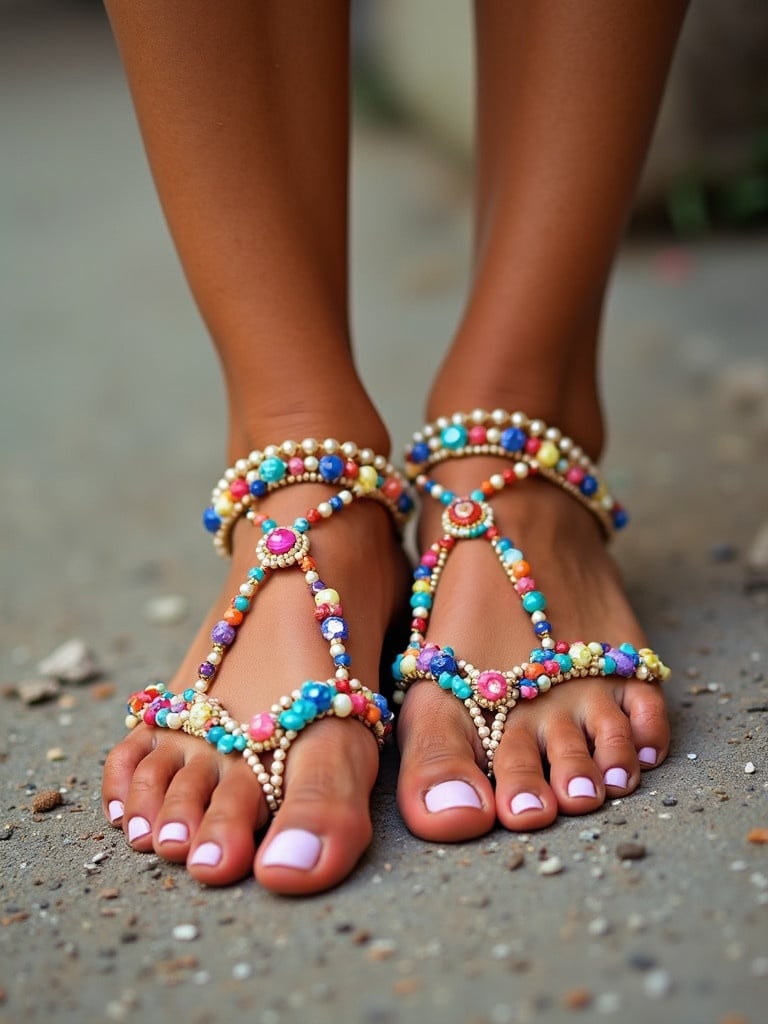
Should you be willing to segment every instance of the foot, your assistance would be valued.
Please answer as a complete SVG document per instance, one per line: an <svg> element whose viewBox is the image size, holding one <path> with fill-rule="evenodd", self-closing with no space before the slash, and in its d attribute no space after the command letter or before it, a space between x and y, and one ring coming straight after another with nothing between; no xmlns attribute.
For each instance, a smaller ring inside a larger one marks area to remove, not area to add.
<svg viewBox="0 0 768 1024"><path fill-rule="evenodd" d="M560 814L577 815L596 810L607 798L624 797L639 786L642 771L660 764L669 750L669 728L660 686L633 680L588 677L561 683L534 701L521 700L511 712L494 761L495 789L486 775L484 754L468 712L458 699L429 680L415 682L407 692L398 720L397 732L402 758L398 789L399 806L409 828L422 838L438 841L462 840L488 832L497 821L510 830L527 831L548 826ZM547 612L556 639L631 643L639 648L648 644L623 592L619 575L594 515L559 488L543 480L530 479L496 494L491 501L497 527L524 551L538 585L548 598ZM506 669L525 660L535 644L530 622L489 544L479 540L458 542L447 562L429 619L428 641L453 647L459 656L481 668ZM500 467L498 458L476 457L444 462L431 475L454 492L464 496ZM440 504L427 498L423 501L419 533L422 550L442 535Z"/></svg>
<svg viewBox="0 0 768 1024"><path fill-rule="evenodd" d="M241 755L219 753L202 739L140 724L108 755L103 782L103 807L109 820L124 831L133 848L185 864L196 880L213 885L229 884L253 873L264 887L280 893L311 893L331 887L348 875L371 840L369 795L377 774L378 752L374 736L360 722L330 717L311 725L291 746L286 762L283 804L272 824L260 785ZM316 621L301 570L275 571L258 594L209 691L238 721L246 721L307 680L331 678L334 667ZM325 582L339 592L348 624L352 674L376 691L383 637L408 584L404 562L387 512L373 500L359 500L311 531L311 553ZM244 520L234 530L233 559L226 583L169 688L176 694L195 684L198 666L211 648L210 633L254 563L254 549L261 532ZM334 493L324 485L304 484L273 493L258 506L282 525ZM256 834L269 824L266 834L257 847Z"/></svg>

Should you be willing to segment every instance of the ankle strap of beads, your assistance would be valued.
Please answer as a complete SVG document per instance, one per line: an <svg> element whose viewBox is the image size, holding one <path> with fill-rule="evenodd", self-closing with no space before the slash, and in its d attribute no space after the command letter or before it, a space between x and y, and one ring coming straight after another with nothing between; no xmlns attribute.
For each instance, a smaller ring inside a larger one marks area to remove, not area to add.
<svg viewBox="0 0 768 1024"><path fill-rule="evenodd" d="M307 438L299 442L289 441L256 450L227 469L213 490L210 504L203 512L203 525L212 533L215 549L225 557L231 552L231 531L238 519L244 515L253 520L259 520L255 508L259 499L280 488L301 483L323 483L340 486L338 493L309 512L310 522L326 518L356 498L371 498L380 502L387 508L398 530L402 529L413 509L413 503L406 480L384 457L349 441L341 443L334 439L318 440Z"/></svg>
<svg viewBox="0 0 768 1024"><path fill-rule="evenodd" d="M513 461L512 468L490 478L486 496L528 476L538 475L561 487L588 508L598 519L608 535L626 525L628 518L626 511L608 492L593 462L573 440L540 419L531 419L523 412L509 412L499 409L489 412L477 408L469 413L459 412L427 424L415 434L406 449L406 474L420 491L442 500L441 488L428 475L427 470L445 460L473 455L494 455Z"/></svg>

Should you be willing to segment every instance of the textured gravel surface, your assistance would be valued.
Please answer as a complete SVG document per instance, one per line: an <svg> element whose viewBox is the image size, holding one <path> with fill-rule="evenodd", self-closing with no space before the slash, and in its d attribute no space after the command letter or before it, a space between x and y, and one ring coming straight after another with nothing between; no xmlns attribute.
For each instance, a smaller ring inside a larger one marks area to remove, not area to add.
<svg viewBox="0 0 768 1024"><path fill-rule="evenodd" d="M218 371L178 269L151 189L122 77L102 17L19 25L0 35L3 241L0 254L3 586L0 603L0 1021L160 1021L173 1013L194 1024L245 1016L259 1024L302 1021L475 1024L603 1018L723 1024L759 1024L768 996L768 566L758 536L768 520L768 373L766 359L768 240L757 236L681 248L649 242L624 247L606 323L605 381L612 431L607 473L635 515L617 549L633 598L654 642L676 669L669 690L675 738L672 754L634 796L528 837L496 832L476 842L439 848L408 834L394 808L395 753L386 753L374 804L376 840L351 879L337 891L309 899L274 898L250 882L221 891L202 888L177 867L131 852L99 814L100 763L121 732L123 696L151 678L167 676L182 653L222 569L201 533L198 512L222 461L223 406ZM355 314L363 370L401 442L420 420L420 386L439 359L460 306L466 271L466 181L406 134L366 130L355 149ZM42 683L38 662L75 637L92 650L99 674L85 682Z"/></svg>

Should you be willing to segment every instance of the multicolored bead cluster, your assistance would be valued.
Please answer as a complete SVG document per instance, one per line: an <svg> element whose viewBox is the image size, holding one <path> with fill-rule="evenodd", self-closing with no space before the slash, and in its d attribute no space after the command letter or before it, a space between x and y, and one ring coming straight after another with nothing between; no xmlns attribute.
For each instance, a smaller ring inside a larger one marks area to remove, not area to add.
<svg viewBox="0 0 768 1024"><path fill-rule="evenodd" d="M214 534L214 546L223 556L230 553L231 530L241 516L253 517L253 508L258 501L274 490L297 483L314 482L339 485L355 497L368 497L381 502L388 508L397 526L402 527L413 509L413 502L403 477L385 458L366 448L361 449L353 442L341 442L330 438L319 442L311 437L298 442L289 441L252 452L229 468L213 490L210 504L203 512L203 524L208 531ZM338 505L331 499L306 514L310 522L314 523L338 510ZM343 500L341 492L337 500Z"/></svg>
<svg viewBox="0 0 768 1024"><path fill-rule="evenodd" d="M415 436L409 455L417 487L446 506L442 516L443 536L424 552L414 572L411 602L412 615L410 645L392 666L397 689L395 699L401 701L408 686L417 679L430 679L465 703L486 754L488 775L493 775L493 758L501 740L508 715L520 699L532 700L563 681L590 676L616 676L658 683L671 673L652 650L623 643L617 647L604 642L556 641L546 614L547 599L537 585L523 551L495 526L493 512L487 498L529 473L532 467L525 461L525 475L515 468L493 477L467 496L459 496L423 475L420 468L445 458L480 453L500 454L500 441L483 426L485 441L481 443L479 430L472 435L477 444L466 444L470 432L464 427L467 420L487 418L482 412L440 421ZM441 647L426 640L427 626L437 587L449 555L460 540L479 539L489 542L530 619L537 643L526 661L507 670L481 669L459 658L451 647ZM513 418L499 411L490 415L503 424ZM553 446L558 432L544 428ZM517 412L517 423L529 421ZM425 437L438 441L431 448ZM614 514L618 506L610 499ZM463 437L461 445L450 446ZM570 441L566 448L573 453Z"/></svg>
<svg viewBox="0 0 768 1024"><path fill-rule="evenodd" d="M295 735L309 723L329 715L361 719L382 739L391 729L392 716L385 699L350 677L351 658L345 645L349 631L339 593L321 578L310 552L310 533L314 526L346 509L357 497L382 501L400 528L414 506L406 481L384 458L349 442L307 440L268 447L236 463L213 490L213 503L203 516L207 528L216 534L215 543L220 553L228 552L231 528L244 513L262 534L256 546L256 560L221 618L211 630L211 649L198 669L197 679L181 696L173 696L159 683L130 697L126 724L132 728L141 720L146 725L177 729L214 741L221 752L240 751L250 762L272 810L278 809L281 799L282 760ZM313 612L335 668L334 678L321 682L310 681L266 712L253 718L246 728L235 722L221 704L205 696L258 592L273 572L294 567L302 572L314 606ZM258 501L276 488L310 481L340 484L342 489L286 526L258 511ZM258 754L272 749L276 752L268 772L258 760Z"/></svg>
<svg viewBox="0 0 768 1024"><path fill-rule="evenodd" d="M301 731L311 723L327 717L355 718L371 730L380 744L391 731L393 716L384 697L367 689L356 679L329 679L325 681L308 681L265 711L257 713L246 723L238 723L219 702L191 688L178 695L172 694L162 682L153 684L129 698L126 725L131 729L141 722L147 725L176 730L204 739L223 754L240 754L255 774L271 811L277 811L282 800L284 764L288 750ZM267 752L272 754L270 766L266 766L260 757Z"/></svg>
<svg viewBox="0 0 768 1024"><path fill-rule="evenodd" d="M417 432L406 449L406 472L422 491L449 504L441 495L440 487L428 478L426 470L447 459L481 454L494 455L513 460L513 466L491 479L493 490L535 474L539 474L567 491L595 514L608 534L626 525L628 518L626 511L607 491L593 462L573 440L539 419L530 419L522 412L510 413L504 410L485 411L478 408L469 413L457 413L449 418L442 417Z"/></svg>

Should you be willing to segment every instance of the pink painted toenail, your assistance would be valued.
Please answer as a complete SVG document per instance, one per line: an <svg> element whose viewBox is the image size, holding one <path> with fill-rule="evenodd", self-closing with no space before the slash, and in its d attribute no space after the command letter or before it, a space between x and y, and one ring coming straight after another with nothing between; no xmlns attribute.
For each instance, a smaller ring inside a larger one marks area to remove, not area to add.
<svg viewBox="0 0 768 1024"><path fill-rule="evenodd" d="M478 809L482 807L482 801L472 786L462 780L448 780L433 787L425 794L424 801L428 812L434 813L449 809L468 807Z"/></svg>
<svg viewBox="0 0 768 1024"><path fill-rule="evenodd" d="M594 783L589 777L575 777L568 783L568 797L588 797L592 798L596 797L597 793Z"/></svg>
<svg viewBox="0 0 768 1024"><path fill-rule="evenodd" d="M277 834L270 842L261 858L261 866L280 866L308 870L316 864L321 852L321 841L317 836L310 832L300 829L288 829Z"/></svg>
<svg viewBox="0 0 768 1024"><path fill-rule="evenodd" d="M158 836L158 842L185 842L189 837L189 831L187 827L184 823L174 822L168 822L161 829Z"/></svg>
<svg viewBox="0 0 768 1024"><path fill-rule="evenodd" d="M122 817L124 812L124 806L122 801L116 799L109 802L108 807L108 813L110 822L114 823Z"/></svg>
<svg viewBox="0 0 768 1024"><path fill-rule="evenodd" d="M657 749L650 747L644 747L639 750L638 755L639 761L647 765L655 765L658 756Z"/></svg>
<svg viewBox="0 0 768 1024"><path fill-rule="evenodd" d="M623 789L627 786L629 776L627 771L620 767L614 767L609 769L605 772L603 777L605 785Z"/></svg>
<svg viewBox="0 0 768 1024"><path fill-rule="evenodd" d="M516 795L512 800L510 806L513 814L519 814L529 810L537 810L542 809L544 805L540 798L533 793L523 792Z"/></svg>
<svg viewBox="0 0 768 1024"><path fill-rule="evenodd" d="M128 837L131 842L144 837L151 832L151 826L147 819L137 816L130 819L128 823Z"/></svg>
<svg viewBox="0 0 768 1024"><path fill-rule="evenodd" d="M189 864L216 867L222 858L222 852L221 848L217 843L209 841L201 844L192 854L189 859Z"/></svg>

